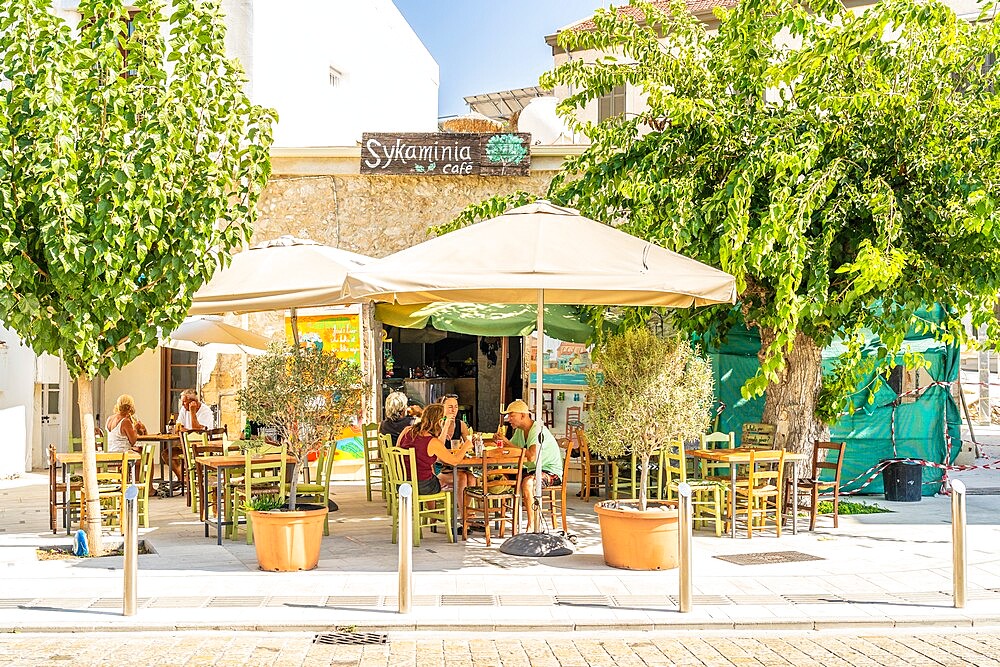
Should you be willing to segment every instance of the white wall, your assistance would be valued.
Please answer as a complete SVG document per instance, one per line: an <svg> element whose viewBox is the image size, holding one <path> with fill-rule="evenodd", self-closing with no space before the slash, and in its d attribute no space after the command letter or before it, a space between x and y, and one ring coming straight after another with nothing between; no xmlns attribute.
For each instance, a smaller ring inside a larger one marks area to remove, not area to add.
<svg viewBox="0 0 1000 667"><path fill-rule="evenodd" d="M0 361L0 479L24 473L30 466L30 454L28 443L33 440L34 422L34 353L12 332L0 324L0 340L7 343L6 355L0 352L0 356L6 356L6 362Z"/></svg>
<svg viewBox="0 0 1000 667"><path fill-rule="evenodd" d="M439 71L436 63L390 0L367 0L363 3L350 0L258 0L253 7L253 96L256 103L277 109L280 118L274 136L276 146L355 146L364 131L436 131ZM344 75L336 88L328 83L331 65Z"/></svg>
<svg viewBox="0 0 1000 667"><path fill-rule="evenodd" d="M136 407L136 417L146 425L150 432L158 432L161 427L160 420L161 390L161 348L146 351L122 369L111 372L105 381L103 397L105 412L101 415L104 421L112 413L117 398L122 394L128 393L134 398Z"/></svg>

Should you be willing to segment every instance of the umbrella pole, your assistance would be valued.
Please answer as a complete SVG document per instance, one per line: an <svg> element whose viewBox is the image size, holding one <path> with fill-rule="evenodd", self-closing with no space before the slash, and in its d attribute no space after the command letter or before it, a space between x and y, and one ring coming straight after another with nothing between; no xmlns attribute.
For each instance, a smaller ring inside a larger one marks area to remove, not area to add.
<svg viewBox="0 0 1000 667"><path fill-rule="evenodd" d="M500 547L501 552L510 555L534 557L544 557L570 555L573 551L572 546L567 538L561 534L552 534L545 532L542 521L541 504L542 491L540 462L543 439L544 424L542 407L544 330L543 326L544 310L544 290L538 289L538 298L536 328L537 326L536 368L535 420L539 425L535 464L535 505L527 510L533 513L535 524L535 532L518 534L506 540Z"/></svg>
<svg viewBox="0 0 1000 667"><path fill-rule="evenodd" d="M290 322L294 346L297 351L300 346L299 334L297 326L297 309L293 307L290 310Z"/></svg>
<svg viewBox="0 0 1000 667"><path fill-rule="evenodd" d="M500 376L500 405L501 421L503 411L506 405L507 376L507 359L509 348L509 339L505 336L501 336L501 353Z"/></svg>

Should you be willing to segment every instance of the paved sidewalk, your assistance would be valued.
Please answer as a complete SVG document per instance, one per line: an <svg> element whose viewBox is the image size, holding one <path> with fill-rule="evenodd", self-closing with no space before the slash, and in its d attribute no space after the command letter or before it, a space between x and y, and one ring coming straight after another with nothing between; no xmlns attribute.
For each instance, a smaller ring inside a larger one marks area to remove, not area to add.
<svg viewBox="0 0 1000 667"><path fill-rule="evenodd" d="M546 559L507 557L478 537L452 546L442 534L428 534L414 552L414 608L411 614L397 614L397 549L390 542L390 522L378 503L365 502L363 484L337 485L334 497L342 509L331 516L331 536L324 538L320 567L308 573L267 573L257 570L253 547L236 540L218 547L180 498L152 500L153 527L141 536L155 553L139 557L139 612L132 617L121 616L122 558L37 561L36 547L69 544L69 537L48 533L47 476L33 474L0 483L0 631L245 629L252 630L323 630L341 626L372 630L569 630L710 628L726 630L946 626L966 628L1000 626L1000 495L968 495L968 603L964 609L953 608L949 497L925 497L918 503L889 503L875 496L866 499L892 509L894 513L842 517L837 530L824 518L815 533L730 539L699 530L695 535L694 610L683 615L677 608L678 572L631 572L603 565L597 523L590 504L572 499L570 525L580 540L572 556ZM793 551L820 559L739 566L714 556ZM987 490L1000 487L1000 470L967 472L969 484Z"/></svg>
<svg viewBox="0 0 1000 667"><path fill-rule="evenodd" d="M372 642L345 644L314 643L314 634L286 632L256 633L209 632L161 633L100 633L75 635L72 639L56 634L0 634L0 664L26 667L71 664L78 667L130 664L184 667L271 665L286 667L337 665L363 667L436 667L441 664L471 667L626 667L656 666L727 667L754 665L809 667L851 667L855 665L914 665L977 667L1000 667L1000 631L934 630L918 632L884 631L862 634L843 632L724 633L716 632L659 633L615 632L589 633L585 636L532 633L391 633L378 637L324 635L322 639Z"/></svg>

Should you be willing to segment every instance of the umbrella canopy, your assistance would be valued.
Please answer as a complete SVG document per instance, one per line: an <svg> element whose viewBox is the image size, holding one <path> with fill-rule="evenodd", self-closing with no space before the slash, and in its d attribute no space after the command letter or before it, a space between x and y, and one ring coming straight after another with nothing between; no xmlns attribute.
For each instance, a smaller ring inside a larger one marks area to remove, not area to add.
<svg viewBox="0 0 1000 667"><path fill-rule="evenodd" d="M211 348L205 350L223 353L227 351L242 351L246 349L263 350L267 348L269 342L266 338L242 328L227 324L217 317L189 317L175 330L170 333L166 346L178 349L193 349L182 343L177 345L177 342L184 341L192 343L199 348Z"/></svg>
<svg viewBox="0 0 1000 667"><path fill-rule="evenodd" d="M344 288L344 296L408 304L439 301L520 304L537 303L537 330L543 330L544 303L685 307L736 302L735 279L729 274L584 217L575 210L540 201L511 210L498 217L440 236L349 272ZM501 552L522 555L560 555L571 552L564 542L533 534L514 535L501 548ZM535 404L535 420L542 423L540 396L543 382L543 355L536 354L538 386ZM541 466L535 466L536 530L545 528L537 513L542 501ZM467 263L451 261L466 256Z"/></svg>
<svg viewBox="0 0 1000 667"><path fill-rule="evenodd" d="M481 336L521 336L530 334L537 329L536 305L514 304L510 305L463 303L442 303L411 305L383 304L376 305L375 316L385 324L405 328L423 328L429 325L438 330ZM593 329L579 319L577 312L572 307L563 305L546 305L544 311L545 334L563 341L576 342L585 342L590 339Z"/></svg>
<svg viewBox="0 0 1000 667"><path fill-rule="evenodd" d="M580 215L577 211L541 201L508 211L503 215L435 238L350 271L345 284L345 296L408 304L439 302L471 302L509 304L531 304L539 301L539 289L544 291L544 303L684 307L735 302L735 281L731 275ZM464 264L441 258L468 257Z"/></svg>
<svg viewBox="0 0 1000 667"><path fill-rule="evenodd" d="M252 312L332 305L343 302L339 300L343 281L348 270L358 268L372 261L371 257L323 245L312 240L283 236L277 239L266 241L233 256L229 266L218 271L195 295L189 313L193 315L232 312Z"/></svg>

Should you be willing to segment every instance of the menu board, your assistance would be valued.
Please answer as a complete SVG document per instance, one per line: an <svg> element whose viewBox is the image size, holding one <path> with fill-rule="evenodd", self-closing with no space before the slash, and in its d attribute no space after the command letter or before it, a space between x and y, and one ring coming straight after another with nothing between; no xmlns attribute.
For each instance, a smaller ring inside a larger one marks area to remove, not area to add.
<svg viewBox="0 0 1000 667"><path fill-rule="evenodd" d="M300 346L313 346L326 351L333 351L340 358L360 364L361 360L361 339L359 314L353 313L340 314L297 316ZM290 317L285 317L286 340L291 344L293 341Z"/></svg>

